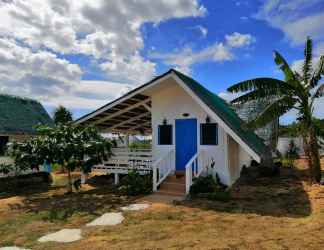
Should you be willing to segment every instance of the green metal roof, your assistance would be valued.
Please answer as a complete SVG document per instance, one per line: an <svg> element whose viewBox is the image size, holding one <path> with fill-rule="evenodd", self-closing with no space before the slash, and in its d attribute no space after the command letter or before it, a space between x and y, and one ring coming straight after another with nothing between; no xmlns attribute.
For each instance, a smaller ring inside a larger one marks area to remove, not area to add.
<svg viewBox="0 0 324 250"><path fill-rule="evenodd" d="M247 128L245 123L238 115L230 105L224 100L215 94L211 92L205 88L200 84L193 79L175 70L171 70L200 98L200 99L220 117L240 138L256 153L261 157L265 151L266 147L262 139L256 135L253 131Z"/></svg>
<svg viewBox="0 0 324 250"><path fill-rule="evenodd" d="M52 120L42 105L38 102L34 100L30 99L13 96L8 95L0 94L0 134L35 134L35 130L32 126L39 125L46 125L53 126L54 124Z"/></svg>

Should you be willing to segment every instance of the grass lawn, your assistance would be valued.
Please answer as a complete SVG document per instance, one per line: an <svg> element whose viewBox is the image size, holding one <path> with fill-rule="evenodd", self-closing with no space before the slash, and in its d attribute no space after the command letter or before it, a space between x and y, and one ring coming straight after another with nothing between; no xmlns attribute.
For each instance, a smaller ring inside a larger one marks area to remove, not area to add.
<svg viewBox="0 0 324 250"><path fill-rule="evenodd" d="M0 246L9 246L14 245L34 249L189 249L324 249L324 186L316 185L310 186L307 181L306 176L305 164L301 159L296 170L283 169L281 177L260 179L252 185L236 185L232 191L232 201L225 203L213 201L198 200L178 202L174 205L159 203L154 203L148 210L124 213L126 219L122 224L112 227L106 227L84 228L86 223L106 212L117 211L119 207L133 202L135 198L131 198L115 195L110 185L87 185L80 191L71 195L65 195L64 183L65 175L56 175L54 185L50 187L41 187L27 190L17 195L12 194L0 197ZM79 228L83 228L83 239L73 243L38 243L37 239L45 234L64 228Z"/></svg>

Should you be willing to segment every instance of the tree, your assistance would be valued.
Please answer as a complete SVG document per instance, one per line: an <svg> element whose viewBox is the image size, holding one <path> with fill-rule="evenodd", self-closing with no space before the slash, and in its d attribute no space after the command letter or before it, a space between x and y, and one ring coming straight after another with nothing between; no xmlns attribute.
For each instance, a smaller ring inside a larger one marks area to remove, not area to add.
<svg viewBox="0 0 324 250"><path fill-rule="evenodd" d="M45 162L52 164L57 163L64 167L68 173L68 192L72 192L72 181L71 172L80 167L85 172L89 172L93 165L101 163L106 160L111 156L111 143L100 135L94 127L84 127L72 125L61 125L61 124L54 128L43 126L37 127L38 136L33 138L28 141L22 143L16 142L10 145L10 150L15 153L15 164L19 166L27 166L31 168L42 164Z"/></svg>
<svg viewBox="0 0 324 250"><path fill-rule="evenodd" d="M54 112L53 118L56 125L62 124L66 124L72 121L73 121L72 112L68 110L68 109L63 106L60 106L56 108Z"/></svg>
<svg viewBox="0 0 324 250"><path fill-rule="evenodd" d="M312 40L307 38L304 51L305 56L301 73L292 70L287 62L279 52L274 51L274 60L284 74L284 79L282 80L271 78L256 78L238 83L228 88L231 93L246 92L241 96L231 102L235 104L244 103L253 100L271 100L269 104L259 113L255 119L251 121L248 125L253 128L261 127L268 123L275 117L279 117L293 109L297 110L297 120L300 124L301 134L304 140L304 149L308 158L311 177L313 181L319 182L321 178L321 172L319 150L318 133L314 115L314 103L316 99L324 95L324 83L319 83L324 73L324 55L321 56L318 65L314 71L312 67Z"/></svg>

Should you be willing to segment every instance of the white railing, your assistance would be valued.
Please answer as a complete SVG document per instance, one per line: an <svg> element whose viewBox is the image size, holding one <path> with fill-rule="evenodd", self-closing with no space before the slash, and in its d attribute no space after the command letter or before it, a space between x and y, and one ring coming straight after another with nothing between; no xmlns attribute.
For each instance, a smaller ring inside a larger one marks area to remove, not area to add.
<svg viewBox="0 0 324 250"><path fill-rule="evenodd" d="M198 177L200 176L202 172L210 166L212 159L208 157L205 151L201 150L195 154L188 162L185 167L186 175L186 193L188 194L190 190L190 188L193 182L193 178Z"/></svg>
<svg viewBox="0 0 324 250"><path fill-rule="evenodd" d="M127 174L130 169L136 169L143 172L149 172L152 168L152 153L150 149L137 149L137 150L126 148L112 148L112 156L106 161L101 164L94 166L93 170L105 172L110 173L116 173Z"/></svg>
<svg viewBox="0 0 324 250"><path fill-rule="evenodd" d="M170 150L167 154L159 159L153 163L152 167L153 171L153 191L157 191L157 187L164 181L174 168L175 160L175 152L174 150Z"/></svg>

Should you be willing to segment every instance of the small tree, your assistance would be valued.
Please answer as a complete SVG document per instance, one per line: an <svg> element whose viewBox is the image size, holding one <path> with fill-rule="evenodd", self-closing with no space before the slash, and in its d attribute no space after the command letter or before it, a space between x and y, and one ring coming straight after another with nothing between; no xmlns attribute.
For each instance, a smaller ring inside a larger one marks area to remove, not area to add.
<svg viewBox="0 0 324 250"><path fill-rule="evenodd" d="M66 124L72 121L73 121L73 119L72 112L63 106L60 106L56 108L54 112L53 118L56 125L62 124Z"/></svg>
<svg viewBox="0 0 324 250"><path fill-rule="evenodd" d="M59 125L54 128L43 126L37 127L38 136L24 143L14 143L11 145L11 149L15 154L15 163L18 165L32 167L38 166L45 162L52 164L57 163L64 167L68 173L68 184L67 186L68 192L72 192L72 181L71 172L80 167L85 172L89 172L92 166L108 159L111 154L111 143L100 135L96 129L92 127L83 127L71 125Z"/></svg>

